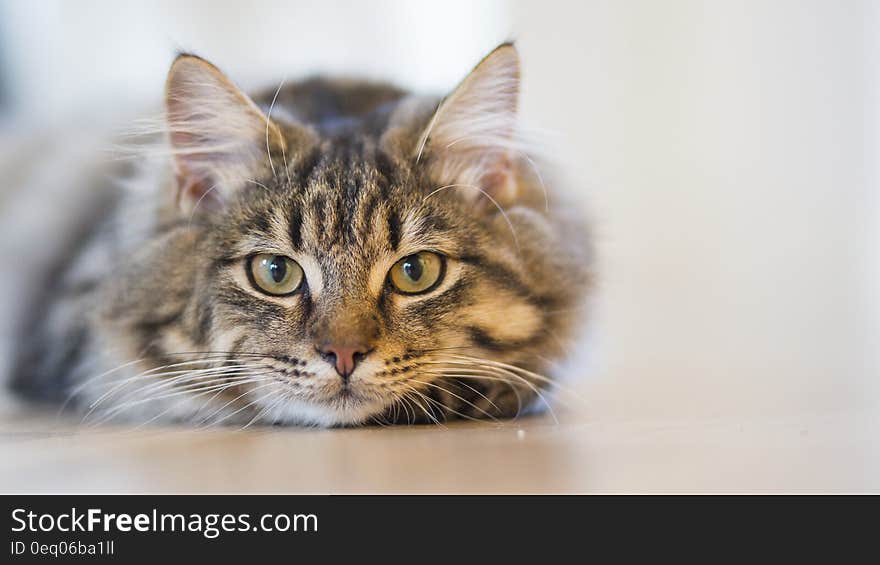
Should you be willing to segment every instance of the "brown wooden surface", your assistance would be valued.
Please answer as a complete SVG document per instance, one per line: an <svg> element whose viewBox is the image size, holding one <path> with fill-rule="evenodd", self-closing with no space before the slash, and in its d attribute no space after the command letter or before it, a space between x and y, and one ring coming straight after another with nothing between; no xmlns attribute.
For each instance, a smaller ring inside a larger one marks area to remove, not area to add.
<svg viewBox="0 0 880 565"><path fill-rule="evenodd" d="M50 416L9 418L0 427L0 490L7 492L106 492L421 493L732 492L823 492L880 491L880 460L875 417L869 414L828 415L812 418L597 421L562 410L559 425L547 416L506 423L466 423L441 427L413 427L336 430L292 429L245 430L127 429L83 429Z"/></svg>

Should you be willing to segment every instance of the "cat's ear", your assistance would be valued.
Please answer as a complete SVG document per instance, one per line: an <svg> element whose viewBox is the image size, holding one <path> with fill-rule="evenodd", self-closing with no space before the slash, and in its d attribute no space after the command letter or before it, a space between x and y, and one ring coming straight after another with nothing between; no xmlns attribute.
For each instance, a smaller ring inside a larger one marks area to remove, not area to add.
<svg viewBox="0 0 880 565"><path fill-rule="evenodd" d="M460 185L463 193L475 199L488 196L503 206L516 200L518 191L514 168L517 110L520 87L520 63L517 51L511 42L498 47L483 59L452 93L443 100L422 135L416 150L416 159L428 163L432 178L443 185Z"/></svg>
<svg viewBox="0 0 880 565"><path fill-rule="evenodd" d="M221 208L234 192L272 167L270 160L273 153L284 150L285 140L278 126L267 118L251 99L240 90L214 65L194 55L182 54L177 57L170 69L166 84L166 118L172 150L178 187L178 201L184 210Z"/></svg>

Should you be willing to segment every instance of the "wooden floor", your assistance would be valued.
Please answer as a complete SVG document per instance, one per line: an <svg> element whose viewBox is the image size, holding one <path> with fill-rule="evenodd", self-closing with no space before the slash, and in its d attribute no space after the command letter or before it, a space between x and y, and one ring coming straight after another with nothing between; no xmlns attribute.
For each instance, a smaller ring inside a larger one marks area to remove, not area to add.
<svg viewBox="0 0 880 565"><path fill-rule="evenodd" d="M410 427L337 430L273 429L262 430L84 429L49 416L5 419L0 427L0 487L3 492L266 493L573 493L612 492L880 492L880 450L876 418L870 414L765 420L755 419L599 421L562 410L557 424L549 415L506 423L462 424L439 427Z"/></svg>

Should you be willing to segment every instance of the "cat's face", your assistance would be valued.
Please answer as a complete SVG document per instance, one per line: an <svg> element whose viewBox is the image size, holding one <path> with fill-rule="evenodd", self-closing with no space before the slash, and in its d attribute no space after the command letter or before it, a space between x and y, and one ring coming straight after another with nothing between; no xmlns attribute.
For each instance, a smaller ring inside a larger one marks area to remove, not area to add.
<svg viewBox="0 0 880 565"><path fill-rule="evenodd" d="M452 192L429 195L435 187L427 177L361 155L356 162L335 162L332 154L306 174L295 174L296 185L289 187L284 176L274 188L270 177L259 190L218 216L208 232L211 238L209 267L199 279L196 292L210 305L212 350L265 356L259 363L276 368L289 404L277 408L295 418L306 410L312 419L328 423L355 423L384 412L399 398L425 390L444 371L455 367L459 356L491 353L503 360L544 333L541 297L529 288L509 228L468 210L467 201ZM265 388L266 401L276 398L273 384Z"/></svg>
<svg viewBox="0 0 880 565"><path fill-rule="evenodd" d="M488 57L437 110L405 98L376 125L333 137L299 122L270 119L206 62L189 56L178 60L169 79L170 138L176 149L178 198L187 227L177 241L171 237L160 268L145 270L154 282L142 285L184 298L181 319L148 339L162 352L203 351L214 363L234 366L238 385L222 391L232 409L242 403L262 421L350 424L386 419L439 419L450 415L509 416L518 411L546 384L536 373L558 350L560 336L567 336L567 312L584 287L585 276L546 212L543 190L530 167L505 144L512 131L518 85L518 62L512 46L504 46Z"/></svg>

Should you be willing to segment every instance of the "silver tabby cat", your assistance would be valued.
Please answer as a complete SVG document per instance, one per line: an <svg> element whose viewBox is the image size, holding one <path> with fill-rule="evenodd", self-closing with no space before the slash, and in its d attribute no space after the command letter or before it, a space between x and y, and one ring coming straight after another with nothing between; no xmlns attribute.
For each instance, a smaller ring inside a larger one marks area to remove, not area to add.
<svg viewBox="0 0 880 565"><path fill-rule="evenodd" d="M548 199L541 176L520 143L515 130L521 71L515 46L506 43L492 52L443 100L414 96L388 85L314 78L250 98L206 60L184 53L175 60L167 78L163 165L142 165L125 188L100 193L30 313L13 379L14 388L29 397L65 401L93 421L267 424L353 425L371 423L430 423L455 418L511 418L539 405L552 382L545 374L578 323L577 308L591 281L588 243L580 221L567 219L555 194Z"/></svg>

